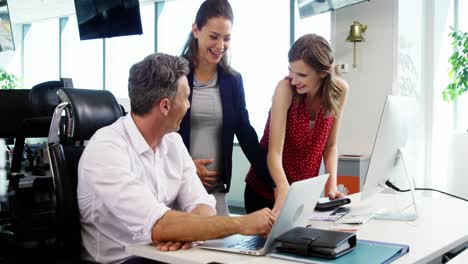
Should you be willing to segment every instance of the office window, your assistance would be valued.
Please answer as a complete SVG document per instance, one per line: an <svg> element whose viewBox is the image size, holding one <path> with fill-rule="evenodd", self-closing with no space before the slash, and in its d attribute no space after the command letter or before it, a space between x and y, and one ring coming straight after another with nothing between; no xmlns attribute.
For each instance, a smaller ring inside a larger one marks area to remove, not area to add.
<svg viewBox="0 0 468 264"><path fill-rule="evenodd" d="M240 0L230 0L234 15L234 22L231 41L231 66L243 75L246 99L251 121L259 136L263 135L263 131L271 103L272 94L277 83L287 72L287 51L289 47L289 1L272 2L265 0L250 1ZM158 22L158 51L180 56L183 47L191 30L191 26L202 0L180 0L161 3L162 9ZM259 20L259 11L265 12Z"/></svg>
<svg viewBox="0 0 468 264"><path fill-rule="evenodd" d="M195 20L196 13L203 0L178 0L176 1L170 1L161 3L157 3L161 10L158 21L158 34L157 38L158 42L158 52L161 52L173 55L180 55L183 47L191 31L192 25Z"/></svg>
<svg viewBox="0 0 468 264"><path fill-rule="evenodd" d="M80 41L76 16L71 16L67 20L63 20L62 25L63 29L61 37L62 39L62 52L61 56L62 62L61 76L64 77L73 79L74 86L78 88L95 89L103 89L103 43L102 39Z"/></svg>
<svg viewBox="0 0 468 264"><path fill-rule="evenodd" d="M21 77L21 64L22 60L21 56L22 44L22 24L12 24L12 28L15 47L15 50L7 50L0 53L0 64L8 73L13 74L18 77ZM18 88L22 88L21 82L18 82Z"/></svg>
<svg viewBox="0 0 468 264"><path fill-rule="evenodd" d="M273 93L278 81L288 74L288 69L287 54L289 47L289 35L290 31L289 14L289 1L276 1L274 2L266 0L249 1L241 0L230 0L235 15L231 41L231 64L233 68L242 74L244 82L246 101L251 123L260 137L262 136L270 107Z"/></svg>
<svg viewBox="0 0 468 264"><path fill-rule="evenodd" d="M106 53L105 60L106 66L105 89L111 91L116 98L128 98L128 82L129 70L132 65L141 60L148 55L154 52L154 22L155 18L154 13L154 4L140 5L140 11L143 30L143 34L112 38L106 39Z"/></svg>
<svg viewBox="0 0 468 264"><path fill-rule="evenodd" d="M30 88L39 83L52 80L57 80L59 77L59 19L50 19L42 21L33 22L29 28L24 34L24 74L23 78L24 84L24 88Z"/></svg>
<svg viewBox="0 0 468 264"><path fill-rule="evenodd" d="M468 131L468 94L465 93L457 99L457 106L455 114L456 114L456 125L455 130ZM466 16L466 12L468 9L468 1L458 0L458 10L454 11L458 13L458 29L464 32L468 32L468 16Z"/></svg>
<svg viewBox="0 0 468 264"><path fill-rule="evenodd" d="M302 19L300 18L298 8L295 8L295 40L302 36L309 33L313 33L321 36L330 41L331 37L331 12L328 12L313 16Z"/></svg>

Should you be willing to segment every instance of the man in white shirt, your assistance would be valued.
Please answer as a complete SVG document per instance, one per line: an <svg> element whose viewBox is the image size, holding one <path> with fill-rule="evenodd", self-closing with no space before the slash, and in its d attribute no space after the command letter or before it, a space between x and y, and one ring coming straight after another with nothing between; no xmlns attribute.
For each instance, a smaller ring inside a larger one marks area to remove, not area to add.
<svg viewBox="0 0 468 264"><path fill-rule="evenodd" d="M196 173L196 168L184 145L180 136L176 132L190 104L188 99L190 92L186 75L189 71L188 62L182 58L159 53L150 55L130 68L128 89L131 105L131 113L112 124L97 131L89 141L79 163L77 192L82 228L83 256L85 260L102 263L121 263L134 261L133 257L125 252L125 246L132 244L156 243L159 250L171 250L186 249L191 246L191 241L195 241L219 238L238 233L247 235L264 234L269 233L276 217L268 208L243 217L231 217L215 216L215 199L206 192Z"/></svg>

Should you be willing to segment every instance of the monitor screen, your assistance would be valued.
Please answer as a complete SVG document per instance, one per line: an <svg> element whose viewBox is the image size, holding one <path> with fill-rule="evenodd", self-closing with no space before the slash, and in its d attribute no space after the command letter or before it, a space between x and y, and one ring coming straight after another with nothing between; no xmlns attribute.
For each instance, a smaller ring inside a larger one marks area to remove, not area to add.
<svg viewBox="0 0 468 264"><path fill-rule="evenodd" d="M142 34L142 29L139 6L138 0L74 0L79 30L80 38L82 40L101 38L105 38L138 34Z"/></svg>
<svg viewBox="0 0 468 264"><path fill-rule="evenodd" d="M300 14L300 18L304 18L322 13L334 10L365 1L370 1L368 0L297 0Z"/></svg>
<svg viewBox="0 0 468 264"><path fill-rule="evenodd" d="M366 199L378 192L385 186L385 182L390 178L397 179L406 179L408 171L406 166L412 162L408 160L400 160L410 158L406 153L411 152L412 145L410 144L414 136L411 130L411 122L414 122L415 105L415 99L410 97L402 96L387 96L381 116L379 126L377 131L367 174L361 195L361 199Z"/></svg>
<svg viewBox="0 0 468 264"><path fill-rule="evenodd" d="M0 51L13 50L15 49L13 37L11 24L7 0L0 0Z"/></svg>

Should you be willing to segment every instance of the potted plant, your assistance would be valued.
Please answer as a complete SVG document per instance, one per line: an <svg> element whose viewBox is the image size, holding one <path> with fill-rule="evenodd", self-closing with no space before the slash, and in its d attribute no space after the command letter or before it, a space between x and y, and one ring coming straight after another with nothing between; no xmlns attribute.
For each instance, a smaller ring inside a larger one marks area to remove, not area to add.
<svg viewBox="0 0 468 264"><path fill-rule="evenodd" d="M457 31L453 30L449 35L453 40L452 44L454 49L454 51L449 60L452 69L449 72L449 83L443 92L443 99L448 102L453 101L459 96L468 90L468 32ZM447 187L450 192L463 197L468 198L468 193L466 188L460 186L466 186L467 181L466 177L461 177L468 167L468 165L463 158L466 157L466 151L468 148L468 133L460 131L454 131L449 142Z"/></svg>
<svg viewBox="0 0 468 264"><path fill-rule="evenodd" d="M0 67L0 89L13 89L15 88L17 84L17 80L18 80L16 76L12 74L10 74L4 69Z"/></svg>
<svg viewBox="0 0 468 264"><path fill-rule="evenodd" d="M449 84L445 89L442 94L445 101L449 102L455 100L459 96L468 90L468 32L457 31L452 29L453 31L449 34L453 39L452 46L453 44L454 51L449 60L451 66L451 70L449 72Z"/></svg>

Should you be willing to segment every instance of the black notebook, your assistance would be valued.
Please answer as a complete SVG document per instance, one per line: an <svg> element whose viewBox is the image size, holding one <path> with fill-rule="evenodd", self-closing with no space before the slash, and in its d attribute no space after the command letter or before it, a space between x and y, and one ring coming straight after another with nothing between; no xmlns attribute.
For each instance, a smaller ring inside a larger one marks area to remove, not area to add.
<svg viewBox="0 0 468 264"><path fill-rule="evenodd" d="M334 231L302 227L297 227L285 233L276 239L280 242L280 247L277 248L278 251L290 253L305 256L312 256L330 259L336 258L351 251L356 245L356 234L347 232Z"/></svg>

